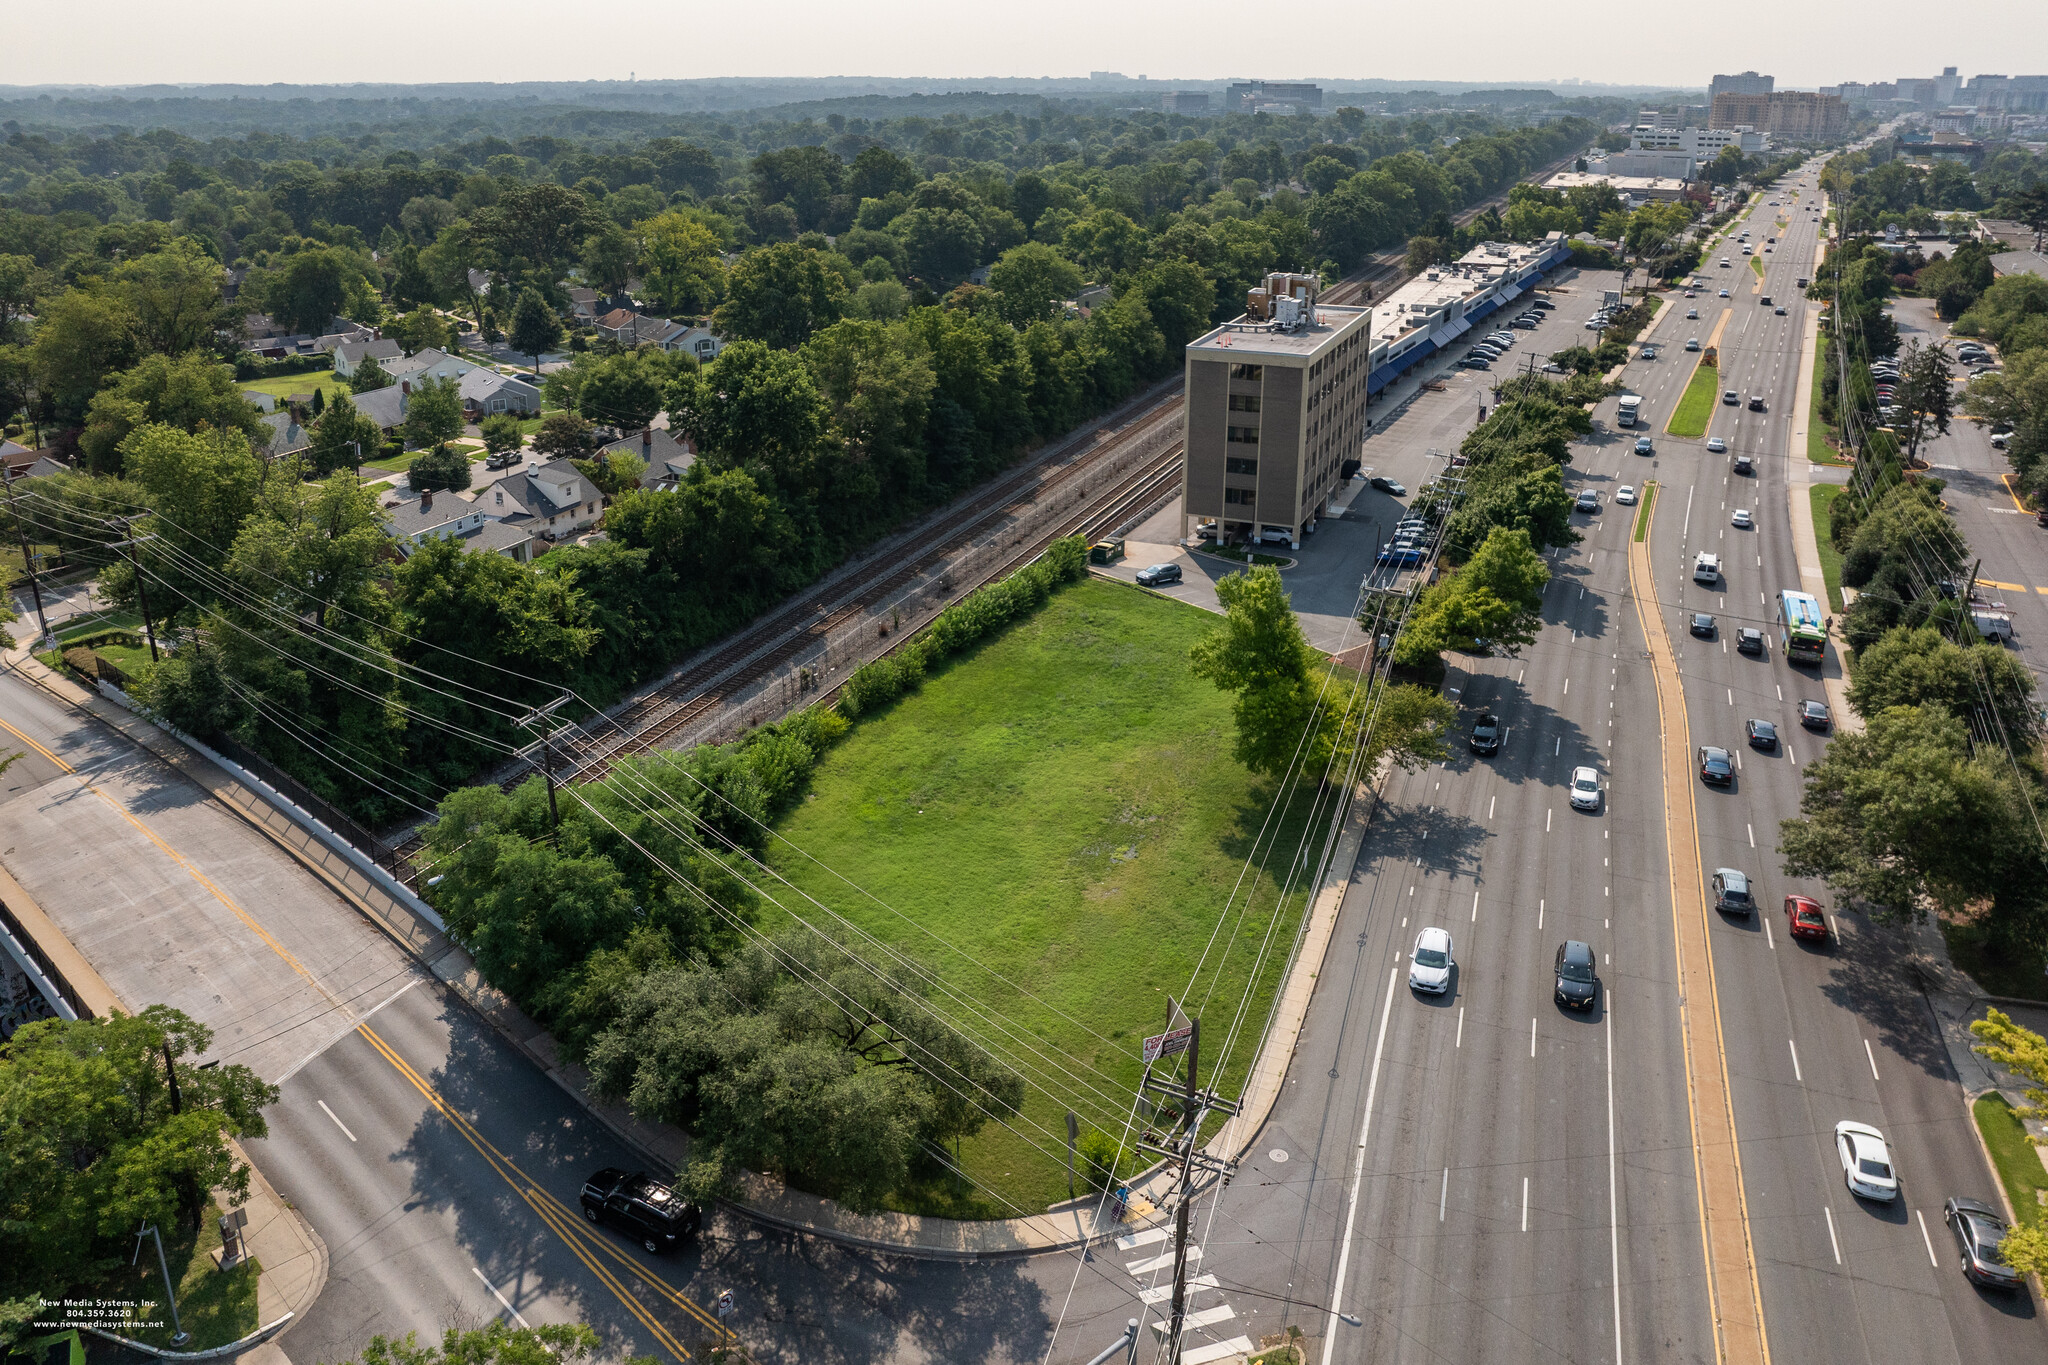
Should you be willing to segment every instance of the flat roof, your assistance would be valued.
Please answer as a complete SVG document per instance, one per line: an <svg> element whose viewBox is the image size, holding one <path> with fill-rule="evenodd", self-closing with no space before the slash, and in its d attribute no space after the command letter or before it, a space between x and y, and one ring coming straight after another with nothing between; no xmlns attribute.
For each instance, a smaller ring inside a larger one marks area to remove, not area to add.
<svg viewBox="0 0 2048 1365"><path fill-rule="evenodd" d="M1562 189L1606 183L1623 192L1636 191L1681 194L1688 182L1668 177L1649 177L1614 175L1601 173L1565 171L1557 173L1544 183L1547 188Z"/></svg>
<svg viewBox="0 0 2048 1365"><path fill-rule="evenodd" d="M1311 357L1359 319L1369 319L1371 310L1358 307L1318 304L1312 310L1312 322L1294 331L1283 331L1241 316L1193 341L1186 348L1191 352L1203 352L1210 358L1229 358L1240 355L1261 355L1300 358Z"/></svg>

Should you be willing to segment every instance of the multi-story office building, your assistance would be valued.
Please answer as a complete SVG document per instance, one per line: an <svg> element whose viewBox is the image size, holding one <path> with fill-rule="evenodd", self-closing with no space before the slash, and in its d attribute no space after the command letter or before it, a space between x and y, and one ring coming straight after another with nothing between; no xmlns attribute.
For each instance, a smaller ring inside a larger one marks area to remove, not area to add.
<svg viewBox="0 0 2048 1365"><path fill-rule="evenodd" d="M1708 91L1710 105L1721 94L1758 95L1769 95L1775 90L1775 77L1768 75L1761 75L1753 70L1733 75L1713 75Z"/></svg>
<svg viewBox="0 0 2048 1365"><path fill-rule="evenodd" d="M1844 135L1847 129L1847 108L1840 94L1789 91L1766 94L1724 93L1714 96L1709 126L1714 130L1757 129L1775 138L1808 141L1826 140Z"/></svg>
<svg viewBox="0 0 2048 1365"><path fill-rule="evenodd" d="M1714 160L1725 146L1736 146L1743 154L1761 153L1765 147L1764 135L1753 128L1710 129L1693 127L1656 129L1639 126L1634 130L1630 151L1683 152L1702 162Z"/></svg>
<svg viewBox="0 0 2048 1365"><path fill-rule="evenodd" d="M1232 112L1249 111L1268 106L1288 106L1296 110L1320 109L1323 95L1321 86L1311 83L1252 80L1227 85L1224 100L1225 109Z"/></svg>
<svg viewBox="0 0 2048 1365"><path fill-rule="evenodd" d="M1196 116L1205 116L1211 112L1211 93L1206 91L1172 91L1161 95L1162 108L1166 113Z"/></svg>

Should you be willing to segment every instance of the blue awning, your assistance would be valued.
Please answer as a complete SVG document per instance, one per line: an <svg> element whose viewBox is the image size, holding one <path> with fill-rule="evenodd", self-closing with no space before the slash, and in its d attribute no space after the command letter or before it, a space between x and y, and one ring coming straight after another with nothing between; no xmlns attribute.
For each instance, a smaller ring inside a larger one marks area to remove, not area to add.
<svg viewBox="0 0 2048 1365"><path fill-rule="evenodd" d="M1489 315L1498 309L1499 305L1498 301L1489 300L1474 308L1468 309L1464 316L1469 321L1476 321Z"/></svg>
<svg viewBox="0 0 2048 1365"><path fill-rule="evenodd" d="M1461 336L1471 330L1472 323L1469 319L1461 317L1451 326L1450 331L1453 338Z"/></svg>
<svg viewBox="0 0 2048 1365"><path fill-rule="evenodd" d="M1373 370L1368 377L1368 395L1379 392L1399 374L1398 368L1392 365L1386 365Z"/></svg>
<svg viewBox="0 0 2048 1365"><path fill-rule="evenodd" d="M1431 344L1440 348L1448 343L1458 335L1455 324L1448 324L1433 332L1428 339Z"/></svg>

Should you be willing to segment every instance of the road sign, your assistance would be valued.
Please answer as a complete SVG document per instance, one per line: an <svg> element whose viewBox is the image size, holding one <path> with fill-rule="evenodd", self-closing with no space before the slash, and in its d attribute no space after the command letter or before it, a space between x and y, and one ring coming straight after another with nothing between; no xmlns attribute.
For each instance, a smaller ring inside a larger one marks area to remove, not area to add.
<svg viewBox="0 0 2048 1365"><path fill-rule="evenodd" d="M1186 1051L1193 1030L1191 1025L1158 1035L1148 1036L1143 1042L1142 1063L1148 1065L1166 1056L1177 1055Z"/></svg>
<svg viewBox="0 0 2048 1365"><path fill-rule="evenodd" d="M736 1304L732 1291L728 1289L719 1291L716 1302L716 1313L721 1322L730 1317L736 1310Z"/></svg>

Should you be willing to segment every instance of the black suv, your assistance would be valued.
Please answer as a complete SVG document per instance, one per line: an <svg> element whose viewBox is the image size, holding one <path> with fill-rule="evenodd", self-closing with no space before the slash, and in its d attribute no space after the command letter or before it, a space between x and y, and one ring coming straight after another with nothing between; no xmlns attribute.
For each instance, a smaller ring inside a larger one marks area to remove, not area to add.
<svg viewBox="0 0 2048 1365"><path fill-rule="evenodd" d="M1594 964L1594 956L1590 944L1569 939L1558 948L1555 963L1555 1001L1560 1005L1579 1010L1592 1010L1598 995L1598 984Z"/></svg>
<svg viewBox="0 0 2048 1365"><path fill-rule="evenodd" d="M1471 729L1469 743L1470 750L1475 754L1489 755L1498 751L1501 741L1501 725L1490 711L1482 711Z"/></svg>
<svg viewBox="0 0 2048 1365"><path fill-rule="evenodd" d="M686 1202L670 1188L650 1178L644 1172L628 1173L616 1168L605 1168L590 1176L582 1188L580 1202L586 1220L613 1225L637 1241L648 1252L658 1254L672 1251L695 1237L702 1223L701 1208Z"/></svg>

